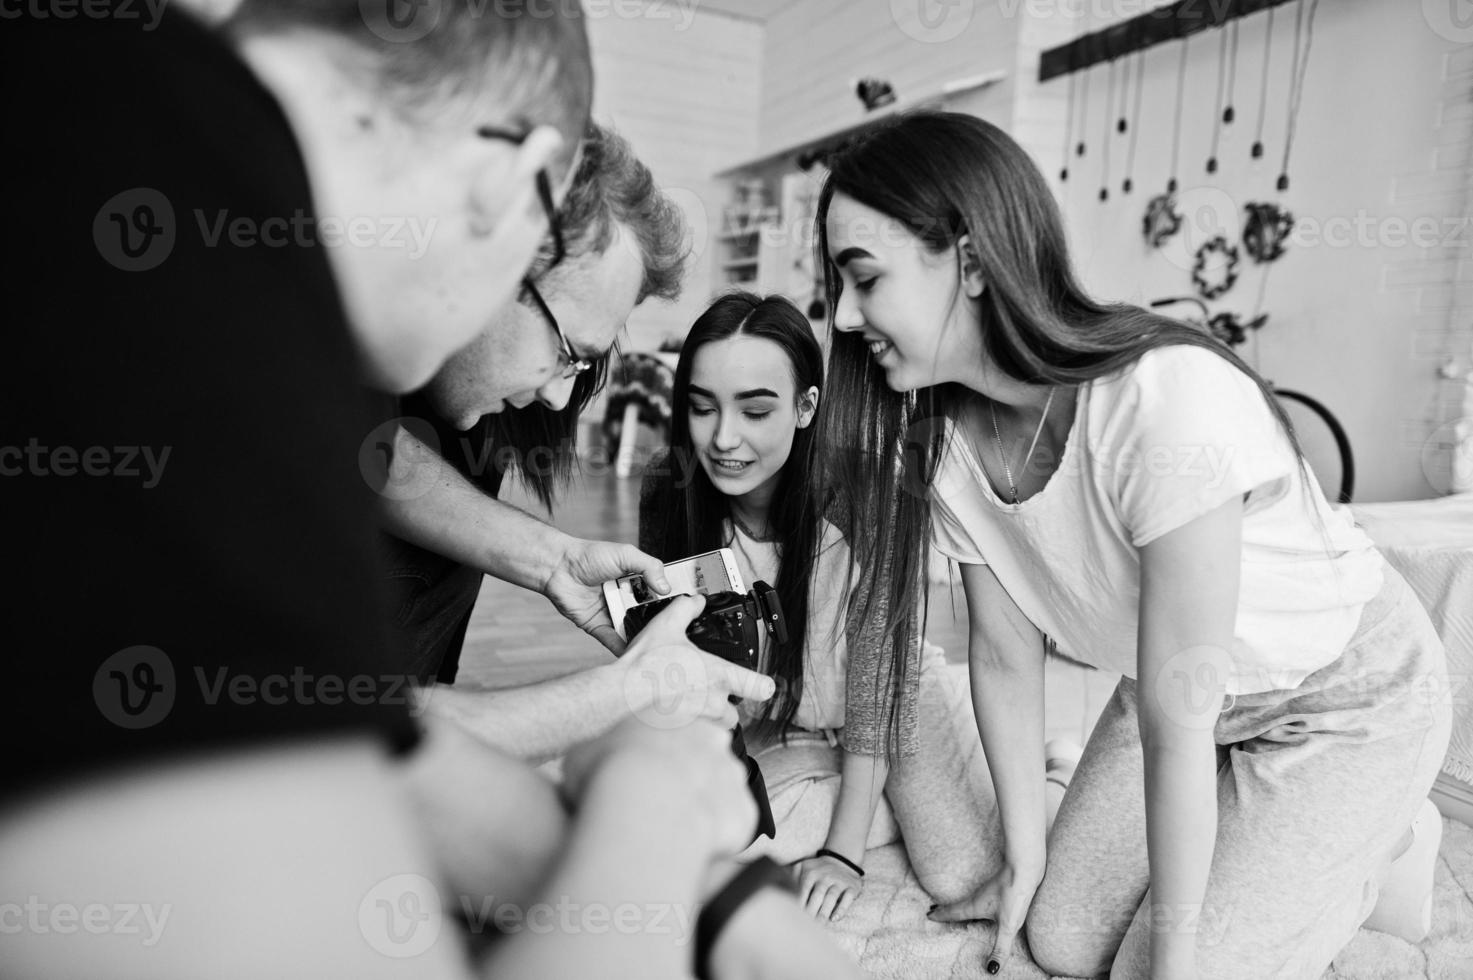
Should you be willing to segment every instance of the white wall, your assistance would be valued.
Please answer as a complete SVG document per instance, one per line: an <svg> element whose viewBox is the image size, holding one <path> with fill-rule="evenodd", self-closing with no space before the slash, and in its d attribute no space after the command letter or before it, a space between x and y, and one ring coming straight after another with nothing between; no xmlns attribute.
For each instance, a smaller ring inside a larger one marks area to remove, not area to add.
<svg viewBox="0 0 1473 980"><path fill-rule="evenodd" d="M675 304L650 300L635 311L628 324L630 349L653 349L667 336L681 337L706 304L712 290L708 236L730 193L726 184L712 176L734 160L750 155L756 146L762 34L761 25L695 7L684 10L674 3L645 5L642 17L617 16L634 9L625 4L606 4L607 14L599 17L589 5L589 28L595 68L595 118L624 134L660 184L683 207L692 226L695 246L682 299Z"/></svg>
<svg viewBox="0 0 1473 980"><path fill-rule="evenodd" d="M1135 301L1191 291L1191 252L1219 230L1236 243L1244 203L1261 199L1283 204L1302 222L1288 253L1270 267L1254 267L1245 254L1238 285L1210 306L1251 313L1266 269L1272 269L1262 304L1272 320L1242 352L1271 380L1321 398L1339 417L1349 432L1359 465L1357 501L1426 497L1439 490L1423 470L1429 437L1456 411L1456 386L1437 379L1439 361L1470 348L1473 285L1466 228L1444 244L1452 217L1466 214L1467 161L1473 133L1473 50L1430 29L1419 4L1342 0L1320 4L1290 167L1291 189L1281 196L1273 189L1283 152L1294 5L1279 8L1273 42L1264 163L1250 160L1267 15L1260 13L1241 22L1235 122L1222 133L1217 175L1205 174L1217 86L1218 33L1192 37L1185 85L1180 174L1185 232L1160 253L1147 250L1139 229L1146 198L1162 189L1168 176L1180 41L1149 51L1133 195L1118 193L1126 137L1113 137L1110 201L1098 203L1106 68L1091 71L1087 157L1070 161L1071 180L1059 189L1079 265L1089 286L1099 295ZM1058 79L1043 88L1040 99L1064 100L1069 82ZM1420 219L1433 247L1418 248L1406 239Z"/></svg>

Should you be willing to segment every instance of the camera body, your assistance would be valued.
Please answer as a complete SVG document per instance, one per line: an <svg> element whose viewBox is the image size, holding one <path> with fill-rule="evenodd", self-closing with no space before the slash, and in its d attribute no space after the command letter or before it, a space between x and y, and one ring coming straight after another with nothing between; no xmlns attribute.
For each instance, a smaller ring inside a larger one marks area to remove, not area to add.
<svg viewBox="0 0 1473 980"><path fill-rule="evenodd" d="M760 638L764 630L780 644L788 640L787 625L776 590L764 582L758 580L746 594L728 591L707 595L705 610L687 627L687 637L699 649L749 670L757 670ZM625 615L624 625L625 635L632 639L676 597L668 597L631 607Z"/></svg>
<svg viewBox="0 0 1473 980"><path fill-rule="evenodd" d="M758 580L746 594L729 591L708 594L704 610L687 628L687 638L698 648L733 664L755 671L758 667L760 638L764 630L778 642L786 642L789 634L776 590L764 582ZM740 724L732 729L732 752L746 766L748 787L759 812L753 840L763 835L775 839L776 829L764 778L757 762L748 754ZM631 640L676 597L672 596L636 605L627 611L624 621L625 635ZM739 699L733 696L729 699L735 704Z"/></svg>

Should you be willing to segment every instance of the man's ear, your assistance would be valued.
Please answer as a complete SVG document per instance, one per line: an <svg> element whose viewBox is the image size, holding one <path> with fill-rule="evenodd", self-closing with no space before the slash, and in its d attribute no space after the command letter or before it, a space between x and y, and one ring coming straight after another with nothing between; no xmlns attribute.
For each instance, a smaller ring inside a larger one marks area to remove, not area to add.
<svg viewBox="0 0 1473 980"><path fill-rule="evenodd" d="M962 286L968 297L974 299L979 298L985 290L986 284L983 278L981 264L977 256L969 235L962 235L955 244L960 258Z"/></svg>
<svg viewBox="0 0 1473 980"><path fill-rule="evenodd" d="M797 428L807 428L815 418L819 399L819 389L815 386L810 386L807 392L803 393L798 400Z"/></svg>
<svg viewBox="0 0 1473 980"><path fill-rule="evenodd" d="M474 237L490 236L513 207L525 206L529 213L537 209L536 175L540 169L548 165L562 143L561 135L552 126L538 126L519 144L499 139L470 136L476 143L468 149L469 163L468 227Z"/></svg>

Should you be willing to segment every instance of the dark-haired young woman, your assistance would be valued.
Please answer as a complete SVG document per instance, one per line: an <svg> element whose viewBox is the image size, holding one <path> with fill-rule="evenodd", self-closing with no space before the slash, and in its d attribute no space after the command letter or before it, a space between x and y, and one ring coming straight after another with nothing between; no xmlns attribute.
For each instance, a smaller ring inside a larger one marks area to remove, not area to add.
<svg viewBox="0 0 1473 980"><path fill-rule="evenodd" d="M759 579L775 585L790 626L788 643L767 643L759 667L778 681L778 695L745 719L749 747L764 769L778 826L777 836L750 849L798 864L801 898L815 916L840 918L860 892L865 850L901 834L919 881L939 903L968 896L995 867L1001 855L991 785L970 718L964 681L946 667L939 648L928 646L915 682L902 698L905 713L915 721L889 753L884 708L875 690L882 645L846 628L853 572L850 548L826 512L812 476L815 419L823 383L822 352L805 317L786 299L738 293L717 299L689 330L675 374L671 452L653 461L642 489L640 547L667 561L730 546L747 585ZM1075 758L1061 745L1048 780L1055 810ZM882 790L895 820L875 821ZM1035 777L1041 796L1047 780Z"/></svg>
<svg viewBox="0 0 1473 980"><path fill-rule="evenodd" d="M1029 946L1042 968L1066 976L1317 977L1362 923L1421 938L1440 823L1426 798L1445 751L1449 728L1442 649L1421 607L1347 514L1327 505L1268 386L1239 359L1201 332L1133 307L1101 304L1085 294L1072 272L1062 222L1049 188L1030 158L998 128L969 116L924 112L889 122L834 157L820 201L817 229L836 332L818 434L840 490L876 531L856 547L870 602L864 616L903 636L931 544L962 564L969 611L973 702L1000 809L1006 865L973 896L938 917L997 919L1000 933L989 969L995 973L1027 916ZM1051 834L1046 835L1039 769L1044 651L1048 648L1124 676L1091 737ZM900 690L913 660L898 642L890 647L892 681Z"/></svg>

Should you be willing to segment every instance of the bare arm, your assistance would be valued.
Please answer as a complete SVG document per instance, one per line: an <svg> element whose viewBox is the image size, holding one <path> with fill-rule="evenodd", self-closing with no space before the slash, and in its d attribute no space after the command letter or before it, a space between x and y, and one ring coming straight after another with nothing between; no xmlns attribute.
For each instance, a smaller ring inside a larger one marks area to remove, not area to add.
<svg viewBox="0 0 1473 980"><path fill-rule="evenodd" d="M866 845L878 803L888 779L889 765L884 756L871 756L844 750L839 792L825 847L862 867L866 851ZM842 862L827 856L813 856L798 863L799 899L809 912L822 919L840 920L862 889L862 878Z"/></svg>
<svg viewBox="0 0 1473 980"><path fill-rule="evenodd" d="M986 918L996 921L997 930L988 970L996 973L1012 954L1015 940L1045 871L1047 822L1044 784L1036 775L1043 770L1044 656L1043 636L1011 599L987 565L961 565L969 613L969 660L973 708L999 804L1004 843L1004 867L971 897L938 910L932 917L947 921Z"/></svg>
<svg viewBox="0 0 1473 980"><path fill-rule="evenodd" d="M397 484L417 485L422 478L417 468L428 467L434 475L422 493L402 499L383 498L384 528L402 539L497 578L545 595L568 619L617 654L625 645L614 631L602 598L601 583L632 571L643 573L658 593L668 591L662 563L630 545L577 539L487 494L402 426L396 433L392 466ZM401 466L411 471L407 477L399 471Z"/></svg>
<svg viewBox="0 0 1473 980"><path fill-rule="evenodd" d="M1205 894L1217 829L1216 751L1214 733L1228 677L1241 571L1242 499L1236 499L1141 548L1141 586L1138 647L1139 719L1144 755L1147 832L1152 908L1151 976L1188 977L1196 975L1195 938L1187 924L1195 923Z"/></svg>

